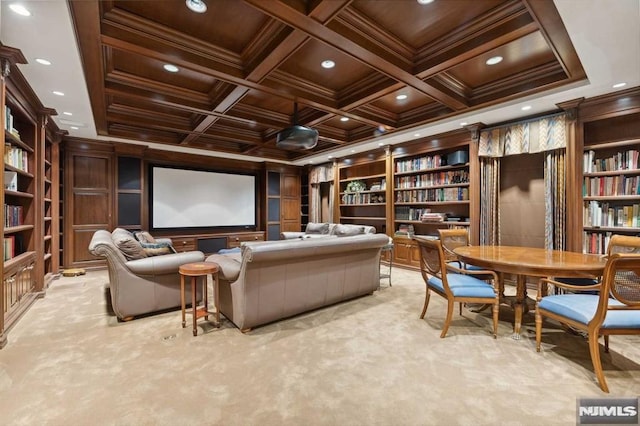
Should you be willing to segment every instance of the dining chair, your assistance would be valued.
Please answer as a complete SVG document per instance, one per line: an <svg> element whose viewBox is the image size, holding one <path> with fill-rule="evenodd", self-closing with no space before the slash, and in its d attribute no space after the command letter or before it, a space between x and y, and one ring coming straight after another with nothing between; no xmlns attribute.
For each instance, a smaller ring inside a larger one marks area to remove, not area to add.
<svg viewBox="0 0 640 426"><path fill-rule="evenodd" d="M600 335L604 335L604 351L609 353L609 335L623 335L640 334L640 237L615 235L611 238L608 248L607 260L601 280L595 285L574 285L544 278L539 281L535 318L536 326L536 350L540 352L543 316L552 319L587 334L590 354L595 374L601 389L605 392L609 392L602 368L598 339ZM543 290L550 284L572 292L562 294L543 296ZM597 294L583 294L594 290L598 290Z"/></svg>
<svg viewBox="0 0 640 426"><path fill-rule="evenodd" d="M471 270L483 270L483 268L473 265L467 264L461 261L454 251L456 248L470 245L469 240L468 229L458 228L456 229L438 229L439 238L442 243L443 252L447 263L456 262L459 268Z"/></svg>
<svg viewBox="0 0 640 426"><path fill-rule="evenodd" d="M440 337L445 338L452 318L455 303L460 302L460 316L462 313L462 303L474 303L489 304L493 307L492 311L493 317L493 338L497 337L498 318L500 298L495 286L498 281L496 273L492 271L478 270L471 272L454 266L447 263L441 240L433 240L415 235L414 239L418 245L420 253L420 268L423 279L426 285L426 292L424 305L420 318L424 319L430 298L430 293L434 292L447 300L447 314ZM487 278L487 282L476 277L479 275Z"/></svg>

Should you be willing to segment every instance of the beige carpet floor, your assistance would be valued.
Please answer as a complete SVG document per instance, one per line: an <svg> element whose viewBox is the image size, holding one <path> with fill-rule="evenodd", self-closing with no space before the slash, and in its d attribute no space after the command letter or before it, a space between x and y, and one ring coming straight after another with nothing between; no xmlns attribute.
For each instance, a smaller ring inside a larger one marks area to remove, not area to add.
<svg viewBox="0 0 640 426"><path fill-rule="evenodd" d="M201 324L200 335L194 338L189 327L181 329L179 310L120 324L109 314L105 296L106 271L89 272L86 276L58 279L9 333L9 344L0 351L0 425L181 425L191 423L219 425L576 425L576 398L605 396L596 385L585 339L546 323L541 354L535 351L533 314L526 314L522 340L511 339L512 311L507 305L501 309L498 340L490 337L490 313L475 314L464 309L462 318L456 314L447 338L439 339L445 311L444 300L433 295L425 321L419 319L425 288L419 273L394 268L393 283L368 296L255 329L244 335L226 321L220 329ZM640 392L640 337L611 337L611 353L602 358L612 396L637 396Z"/></svg>

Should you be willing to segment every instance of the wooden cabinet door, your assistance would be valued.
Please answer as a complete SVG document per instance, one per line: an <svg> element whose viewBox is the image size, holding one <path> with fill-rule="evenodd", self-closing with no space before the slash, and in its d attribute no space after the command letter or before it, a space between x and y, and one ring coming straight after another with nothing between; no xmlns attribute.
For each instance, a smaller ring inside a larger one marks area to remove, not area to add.
<svg viewBox="0 0 640 426"><path fill-rule="evenodd" d="M292 174L281 174L281 227L282 231L301 231L301 212L300 189L300 176Z"/></svg>

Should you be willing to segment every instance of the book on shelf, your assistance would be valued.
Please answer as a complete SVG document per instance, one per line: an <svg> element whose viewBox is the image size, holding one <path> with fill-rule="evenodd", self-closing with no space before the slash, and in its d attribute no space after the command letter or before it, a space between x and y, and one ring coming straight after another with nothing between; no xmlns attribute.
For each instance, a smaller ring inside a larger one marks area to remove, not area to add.
<svg viewBox="0 0 640 426"><path fill-rule="evenodd" d="M414 230L414 226L410 224L400 224L397 231L396 231L394 235L397 236L405 236L409 237L413 236L415 232Z"/></svg>
<svg viewBox="0 0 640 426"><path fill-rule="evenodd" d="M15 255L15 236L12 235L4 237L3 251L4 249L4 261L6 261L11 259L16 256Z"/></svg>
<svg viewBox="0 0 640 426"><path fill-rule="evenodd" d="M18 191L18 186L17 181L18 177L17 172L13 171L5 171L4 174L4 186L5 190L14 191Z"/></svg>
<svg viewBox="0 0 640 426"><path fill-rule="evenodd" d="M446 213L426 212L420 216L420 221L423 222L441 222L445 221L447 217Z"/></svg>

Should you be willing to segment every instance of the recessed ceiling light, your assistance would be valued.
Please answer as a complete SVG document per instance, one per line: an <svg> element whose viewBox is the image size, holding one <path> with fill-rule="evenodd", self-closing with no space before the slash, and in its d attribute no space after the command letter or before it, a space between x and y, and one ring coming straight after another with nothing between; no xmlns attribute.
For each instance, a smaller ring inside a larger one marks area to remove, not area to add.
<svg viewBox="0 0 640 426"><path fill-rule="evenodd" d="M379 142L378 146L382 146L385 144L383 142Z"/></svg>
<svg viewBox="0 0 640 426"><path fill-rule="evenodd" d="M76 126L71 126L70 128L74 130L78 130L80 128Z"/></svg>
<svg viewBox="0 0 640 426"><path fill-rule="evenodd" d="M207 6L203 0L186 0L186 4L189 9L197 13L203 13L207 10Z"/></svg>
<svg viewBox="0 0 640 426"><path fill-rule="evenodd" d="M616 88L620 88L626 86L626 83L624 82L619 83L615 84L611 87Z"/></svg>
<svg viewBox="0 0 640 426"><path fill-rule="evenodd" d="M43 65L51 65L51 62L45 59L41 58L36 58L35 61Z"/></svg>
<svg viewBox="0 0 640 426"><path fill-rule="evenodd" d="M415 132L414 137L420 137L420 133L416 133Z"/></svg>
<svg viewBox="0 0 640 426"><path fill-rule="evenodd" d="M418 3L422 5L428 4L433 2L435 0L417 0Z"/></svg>
<svg viewBox="0 0 640 426"><path fill-rule="evenodd" d="M170 72L175 73L179 71L179 68L176 66L172 64L167 64L163 65L163 67L166 71Z"/></svg>
<svg viewBox="0 0 640 426"><path fill-rule="evenodd" d="M31 16L31 14L29 10L25 8L22 4L14 3L9 5L9 8L14 12L20 15L25 16Z"/></svg>
<svg viewBox="0 0 640 426"><path fill-rule="evenodd" d="M499 63L502 62L503 58L504 57L499 56L496 56L489 58L486 62L487 65L494 65Z"/></svg>
<svg viewBox="0 0 640 426"><path fill-rule="evenodd" d="M349 118L347 117L342 117L341 116L340 121L345 122L349 121Z"/></svg>
<svg viewBox="0 0 640 426"><path fill-rule="evenodd" d="M59 96L64 96L64 93L59 91L53 91L52 93Z"/></svg>
<svg viewBox="0 0 640 426"><path fill-rule="evenodd" d="M465 122L461 122L460 124L461 126L465 126L469 123Z"/></svg>
<svg viewBox="0 0 640 426"><path fill-rule="evenodd" d="M74 115L70 112L63 112L64 115L70 116Z"/></svg>
<svg viewBox="0 0 640 426"><path fill-rule="evenodd" d="M334 157L331 155L330 155L326 158L331 159Z"/></svg>
<svg viewBox="0 0 640 426"><path fill-rule="evenodd" d="M401 95L397 95L396 98L398 100L403 100L407 99L408 96L405 94L399 94Z"/></svg>
<svg viewBox="0 0 640 426"><path fill-rule="evenodd" d="M355 153L356 152L353 148L351 151L351 153Z"/></svg>
<svg viewBox="0 0 640 426"><path fill-rule="evenodd" d="M527 106L523 106L521 109L522 111L526 111L531 109L532 107L529 105L525 105Z"/></svg>
<svg viewBox="0 0 640 426"><path fill-rule="evenodd" d="M331 60L324 60L321 64L322 67L326 69L329 69L334 67L335 66L335 62Z"/></svg>

